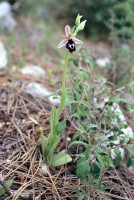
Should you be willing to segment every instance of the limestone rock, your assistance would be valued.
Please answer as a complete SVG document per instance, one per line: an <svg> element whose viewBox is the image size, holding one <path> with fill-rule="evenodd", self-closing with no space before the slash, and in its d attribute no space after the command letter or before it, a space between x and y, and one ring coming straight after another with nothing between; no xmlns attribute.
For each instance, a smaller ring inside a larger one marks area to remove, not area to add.
<svg viewBox="0 0 134 200"><path fill-rule="evenodd" d="M36 79L45 78L45 74L46 74L44 69L37 65L28 65L26 66L19 71L22 73L22 74L34 79Z"/></svg>
<svg viewBox="0 0 134 200"><path fill-rule="evenodd" d="M7 53L1 40L0 41L0 69L5 68L7 65L8 60L7 55Z"/></svg>
<svg viewBox="0 0 134 200"><path fill-rule="evenodd" d="M0 26L1 28L5 28L9 31L12 31L15 27L17 24L16 20L14 18L12 13L11 6L9 3L4 1L5 2L1 2L0 5Z"/></svg>

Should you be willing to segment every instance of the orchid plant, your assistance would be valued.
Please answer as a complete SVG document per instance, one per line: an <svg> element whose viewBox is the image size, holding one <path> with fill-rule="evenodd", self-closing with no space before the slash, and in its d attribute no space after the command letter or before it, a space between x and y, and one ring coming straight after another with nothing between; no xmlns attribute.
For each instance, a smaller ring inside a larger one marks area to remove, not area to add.
<svg viewBox="0 0 134 200"><path fill-rule="evenodd" d="M66 47L67 49L64 67L63 72L62 81L62 85L61 89L62 89L61 101L58 109L54 106L52 107L51 118L50 122L51 126L50 134L48 138L45 137L41 128L40 127L41 137L41 143L43 158L43 160L47 162L47 164L48 164L55 167L58 166L65 164L72 161L72 159L69 155L64 152L66 151L62 151L57 154L54 154L54 152L57 146L60 141L60 137L59 133L63 133L62 132L67 124L59 122L60 116L65 106L66 102L66 75L67 67L69 59L69 54L75 51L76 49L75 45L78 44L83 44L83 42L76 38L77 33L82 30L83 30L86 22L86 20L81 22L80 19L81 21L82 16L78 14L77 18L76 16L75 26L71 29L69 25L66 25L65 28L65 35L63 35L64 39L62 40L58 46L58 48Z"/></svg>

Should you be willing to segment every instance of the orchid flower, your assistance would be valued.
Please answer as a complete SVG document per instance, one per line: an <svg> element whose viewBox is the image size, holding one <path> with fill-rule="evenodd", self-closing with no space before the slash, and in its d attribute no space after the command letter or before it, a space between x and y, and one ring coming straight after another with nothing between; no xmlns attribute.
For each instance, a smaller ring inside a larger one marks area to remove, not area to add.
<svg viewBox="0 0 134 200"><path fill-rule="evenodd" d="M71 35L71 29L69 25L66 25L65 28L65 35L63 35L64 39L59 43L58 48L66 47L70 52L76 51L75 50L75 44L83 44L83 42L75 37L72 33Z"/></svg>

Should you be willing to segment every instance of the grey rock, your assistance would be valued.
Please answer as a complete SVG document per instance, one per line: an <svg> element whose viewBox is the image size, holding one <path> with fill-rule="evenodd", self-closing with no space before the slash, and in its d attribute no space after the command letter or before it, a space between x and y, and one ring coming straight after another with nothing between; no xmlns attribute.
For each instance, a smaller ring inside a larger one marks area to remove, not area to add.
<svg viewBox="0 0 134 200"><path fill-rule="evenodd" d="M6 67L8 62L7 53L5 48L1 40L0 41L0 69L5 68Z"/></svg>
<svg viewBox="0 0 134 200"><path fill-rule="evenodd" d="M45 74L46 74L44 69L37 65L28 65L26 66L19 71L24 75L29 77L29 76L34 79L38 79L45 78Z"/></svg>
<svg viewBox="0 0 134 200"><path fill-rule="evenodd" d="M5 28L9 31L11 31L16 27L17 23L13 16L11 8L11 5L7 2L1 2L0 5L0 26L1 28Z"/></svg>
<svg viewBox="0 0 134 200"><path fill-rule="evenodd" d="M106 57L107 58L97 58L95 61L95 62L100 68L104 68L105 67L109 64L110 64L110 59Z"/></svg>

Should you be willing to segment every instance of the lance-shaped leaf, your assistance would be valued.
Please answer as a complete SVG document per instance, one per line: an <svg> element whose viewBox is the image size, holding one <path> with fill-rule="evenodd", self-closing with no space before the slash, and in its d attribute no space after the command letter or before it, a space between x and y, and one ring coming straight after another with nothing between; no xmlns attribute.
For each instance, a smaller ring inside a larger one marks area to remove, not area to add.
<svg viewBox="0 0 134 200"><path fill-rule="evenodd" d="M59 153L54 155L51 163L52 166L55 167L62 165L63 165L72 161L72 159L69 154L66 154L64 150L60 152Z"/></svg>
<svg viewBox="0 0 134 200"><path fill-rule="evenodd" d="M40 134L41 146L42 150L43 160L44 160L47 154L47 148L48 140L44 135L43 130L40 126Z"/></svg>
<svg viewBox="0 0 134 200"><path fill-rule="evenodd" d="M60 137L57 136L54 141L50 149L49 148L49 152L47 158L49 164L51 165L54 153L54 149L55 150L57 146L60 141Z"/></svg>

